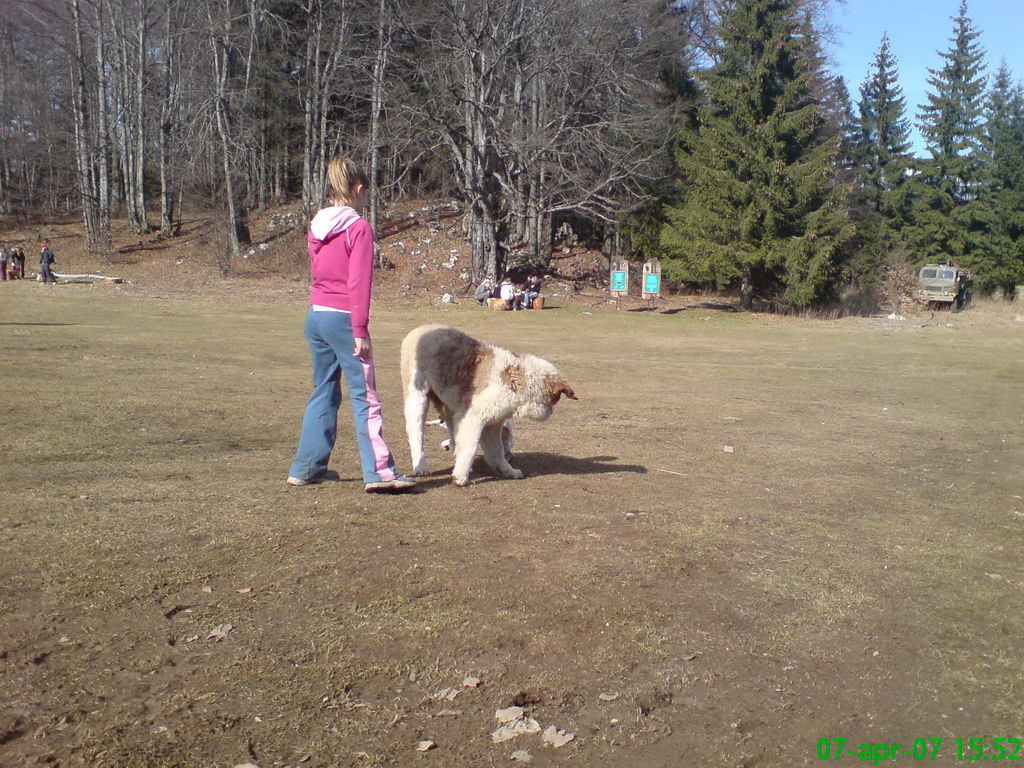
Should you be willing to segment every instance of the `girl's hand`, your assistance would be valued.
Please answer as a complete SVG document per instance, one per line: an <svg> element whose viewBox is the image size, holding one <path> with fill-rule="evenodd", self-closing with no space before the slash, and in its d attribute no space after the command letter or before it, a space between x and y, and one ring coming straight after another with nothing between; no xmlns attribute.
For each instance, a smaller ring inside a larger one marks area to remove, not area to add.
<svg viewBox="0 0 1024 768"><path fill-rule="evenodd" d="M369 338L355 338L355 346L353 351L353 355L365 360L370 358L372 355L372 346Z"/></svg>

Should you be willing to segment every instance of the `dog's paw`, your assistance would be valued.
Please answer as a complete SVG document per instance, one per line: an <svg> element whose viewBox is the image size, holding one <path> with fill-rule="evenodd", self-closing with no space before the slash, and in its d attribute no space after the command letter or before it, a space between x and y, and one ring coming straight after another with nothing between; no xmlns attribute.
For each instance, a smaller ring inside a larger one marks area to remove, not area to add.
<svg viewBox="0 0 1024 768"><path fill-rule="evenodd" d="M523 479L525 476L524 472L518 469L512 468L508 471L506 471L502 474L507 478L512 479Z"/></svg>
<svg viewBox="0 0 1024 768"><path fill-rule="evenodd" d="M421 459L413 469L411 475L415 477L420 477L430 475L430 470L429 465L426 459Z"/></svg>
<svg viewBox="0 0 1024 768"><path fill-rule="evenodd" d="M460 477L453 475L452 478L454 485L461 487L467 487L470 483L468 476L464 477Z"/></svg>

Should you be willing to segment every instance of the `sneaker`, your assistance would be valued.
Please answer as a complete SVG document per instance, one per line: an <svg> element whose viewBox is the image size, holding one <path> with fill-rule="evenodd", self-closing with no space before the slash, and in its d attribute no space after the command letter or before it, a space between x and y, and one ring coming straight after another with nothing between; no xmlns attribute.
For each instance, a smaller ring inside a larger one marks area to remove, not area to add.
<svg viewBox="0 0 1024 768"><path fill-rule="evenodd" d="M319 484L327 480L338 479L337 474L330 470L323 470L312 477L307 479L291 476L287 478L286 483L291 486L303 486L315 484Z"/></svg>
<svg viewBox="0 0 1024 768"><path fill-rule="evenodd" d="M365 491L368 493L398 493L407 491L418 486L418 483L410 477L403 475L398 475L394 478L387 481L379 481L365 484Z"/></svg>

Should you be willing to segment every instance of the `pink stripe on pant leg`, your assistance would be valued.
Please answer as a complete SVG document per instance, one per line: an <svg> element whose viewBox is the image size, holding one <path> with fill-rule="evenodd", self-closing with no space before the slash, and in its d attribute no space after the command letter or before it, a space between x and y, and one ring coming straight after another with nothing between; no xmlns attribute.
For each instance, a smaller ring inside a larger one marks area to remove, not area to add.
<svg viewBox="0 0 1024 768"><path fill-rule="evenodd" d="M381 404L376 390L375 373L372 363L361 359L365 382L367 399L369 404L367 426L375 461L375 469L385 482L395 478L396 472L388 466L392 459L392 455L383 437L383 424Z"/></svg>

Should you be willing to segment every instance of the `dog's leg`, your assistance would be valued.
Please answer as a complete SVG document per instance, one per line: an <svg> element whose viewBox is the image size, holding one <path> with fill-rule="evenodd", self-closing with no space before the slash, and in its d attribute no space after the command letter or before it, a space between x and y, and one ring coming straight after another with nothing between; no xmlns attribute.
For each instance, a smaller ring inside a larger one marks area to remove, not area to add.
<svg viewBox="0 0 1024 768"><path fill-rule="evenodd" d="M523 472L511 466L506 459L505 448L503 441L503 434L505 427L503 423L487 425L482 431L481 444L486 462L502 477L517 479L521 479L525 476Z"/></svg>
<svg viewBox="0 0 1024 768"><path fill-rule="evenodd" d="M409 442L413 467L412 476L424 476L430 474L430 469L424 453L424 426L428 405L428 397L426 391L416 386L415 376L407 389L404 410L407 434Z"/></svg>
<svg viewBox="0 0 1024 768"><path fill-rule="evenodd" d="M441 442L441 446L446 451L454 451L455 437L454 416L451 410L442 404L438 406L441 418L448 431L449 437Z"/></svg>
<svg viewBox="0 0 1024 768"><path fill-rule="evenodd" d="M452 474L454 484L458 486L468 486L470 472L480 441L482 429L482 424L479 418L472 414L467 414L457 420L453 427L455 438L454 446L455 456L455 463Z"/></svg>
<svg viewBox="0 0 1024 768"><path fill-rule="evenodd" d="M513 450L515 443L515 441L510 422L506 421L502 426L501 437L504 453L506 461L510 461L514 456Z"/></svg>

